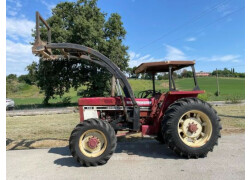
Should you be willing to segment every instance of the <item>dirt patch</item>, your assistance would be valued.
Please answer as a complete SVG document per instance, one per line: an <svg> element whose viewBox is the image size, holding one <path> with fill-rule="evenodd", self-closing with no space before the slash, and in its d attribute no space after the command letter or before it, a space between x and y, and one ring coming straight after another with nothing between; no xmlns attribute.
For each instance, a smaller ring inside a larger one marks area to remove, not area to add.
<svg viewBox="0 0 250 180"><path fill-rule="evenodd" d="M43 148L58 147L67 146L68 144L68 140L50 139L32 140L23 140L15 141L8 139L6 141L6 150L12 150L29 149Z"/></svg>
<svg viewBox="0 0 250 180"><path fill-rule="evenodd" d="M245 129L239 128L229 128L225 129L222 129L221 132L222 136L224 134L232 134L241 133L245 133Z"/></svg>
<svg viewBox="0 0 250 180"><path fill-rule="evenodd" d="M160 84L162 85L161 86L165 88L168 88L169 86L169 84L165 82Z"/></svg>
<svg viewBox="0 0 250 180"><path fill-rule="evenodd" d="M19 140L14 140L6 138L6 150L14 150L31 149L44 148L59 147L63 147L68 146L68 140L66 139L48 139L30 140L25 140L27 139ZM136 133L125 136L117 137L117 142L134 142L142 140L143 137L142 137L141 133ZM119 132L118 133L119 135Z"/></svg>

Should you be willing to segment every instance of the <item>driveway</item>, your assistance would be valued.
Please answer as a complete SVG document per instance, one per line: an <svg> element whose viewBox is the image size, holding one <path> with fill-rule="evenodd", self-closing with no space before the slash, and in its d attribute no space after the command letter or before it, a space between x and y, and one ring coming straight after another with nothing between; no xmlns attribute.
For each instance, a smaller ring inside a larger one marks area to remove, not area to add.
<svg viewBox="0 0 250 180"><path fill-rule="evenodd" d="M219 142L219 146L215 147L214 151L209 153L207 158L199 159L182 159L175 155L171 150L167 149L165 145L162 145L152 139L145 139L135 142L119 142L115 153L106 165L95 167L88 167L88 168L79 166L71 156L67 147L63 147L46 149L18 150L7 151L7 179L65 179L95 179L93 180L102 179L116 180L125 179L141 179L145 180L158 179L179 179L183 180L208 179L223 179L227 180L232 179L245 179L245 134L233 134L231 135L223 135Z"/></svg>

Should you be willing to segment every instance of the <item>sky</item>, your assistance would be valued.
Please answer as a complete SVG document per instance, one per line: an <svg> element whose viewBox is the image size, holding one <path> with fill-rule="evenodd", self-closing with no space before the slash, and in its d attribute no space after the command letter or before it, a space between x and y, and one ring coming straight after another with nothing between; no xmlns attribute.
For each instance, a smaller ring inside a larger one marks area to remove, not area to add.
<svg viewBox="0 0 250 180"><path fill-rule="evenodd" d="M107 13L107 18L113 13L121 14L123 25L127 32L126 38L123 43L129 47L128 52L130 56L129 67L137 66L145 62L176 60L196 60L196 71L210 72L216 69L234 68L236 72L245 72L245 0L151 0L98 0L98 6L102 12ZM39 11L45 19L51 16L51 10L58 3L64 1L56 0L6 0L6 73L20 75L28 73L24 67L39 59L31 53L31 44L34 40L31 34L35 26L35 11Z"/></svg>

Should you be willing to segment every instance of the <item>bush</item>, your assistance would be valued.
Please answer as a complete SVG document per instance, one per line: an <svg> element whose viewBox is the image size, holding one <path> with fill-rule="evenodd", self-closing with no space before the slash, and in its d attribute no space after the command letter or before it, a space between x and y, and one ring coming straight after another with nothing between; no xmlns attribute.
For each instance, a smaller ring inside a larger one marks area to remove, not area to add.
<svg viewBox="0 0 250 180"><path fill-rule="evenodd" d="M228 96L226 99L226 103L228 103L235 104L240 102L240 97L237 95L230 95L232 96Z"/></svg>
<svg viewBox="0 0 250 180"><path fill-rule="evenodd" d="M17 87L18 85L18 90L21 91L29 90L31 87L29 84L23 83L18 83Z"/></svg>
<svg viewBox="0 0 250 180"><path fill-rule="evenodd" d="M32 83L31 79L29 75L20 75L18 78L18 82L23 82L28 84L31 85Z"/></svg>
<svg viewBox="0 0 250 180"><path fill-rule="evenodd" d="M86 93L84 89L79 89L77 92L77 96L84 96L85 92Z"/></svg>
<svg viewBox="0 0 250 180"><path fill-rule="evenodd" d="M17 93L20 89L19 83L17 81L13 80L14 81L7 80L6 83L6 94L8 95L13 93Z"/></svg>
<svg viewBox="0 0 250 180"><path fill-rule="evenodd" d="M65 96L67 97L63 97L62 102L64 105L69 105L71 102L71 97L69 96Z"/></svg>
<svg viewBox="0 0 250 180"><path fill-rule="evenodd" d="M16 81L17 79L17 75L15 74L10 74L7 76L6 77L7 82L8 80L12 81Z"/></svg>
<svg viewBox="0 0 250 180"><path fill-rule="evenodd" d="M208 94L206 93L202 93L204 94L200 94L199 93L198 98L205 101L208 101Z"/></svg>
<svg viewBox="0 0 250 180"><path fill-rule="evenodd" d="M220 94L217 90L214 94L215 96L219 96Z"/></svg>

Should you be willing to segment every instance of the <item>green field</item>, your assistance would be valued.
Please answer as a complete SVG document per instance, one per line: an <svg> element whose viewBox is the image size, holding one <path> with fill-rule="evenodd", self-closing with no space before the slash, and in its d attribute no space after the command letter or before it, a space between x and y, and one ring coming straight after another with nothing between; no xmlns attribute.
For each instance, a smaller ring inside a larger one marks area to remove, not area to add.
<svg viewBox="0 0 250 180"><path fill-rule="evenodd" d="M203 99L210 101L226 100L230 101L237 100L245 100L245 78L219 78L220 95L216 96L215 94L217 90L216 79L215 77L203 77L198 79L198 83L201 89L207 92L199 97ZM42 103L44 95L39 89L38 87L34 86L25 85L21 90L14 94L10 94L6 97L14 99L17 108L22 108L43 107ZM152 89L152 80L129 79L129 83L130 83L135 94L136 97L139 92L145 90ZM176 79L176 85L178 90L190 90L194 87L194 83L192 78L185 78L181 79ZM156 90L160 90L162 92L168 92L168 80L156 80ZM76 105L78 99L77 92L73 89L69 89L71 90L62 97L71 96L71 105ZM62 98L56 96L56 98L50 100L51 106L63 106L62 102Z"/></svg>
<svg viewBox="0 0 250 180"><path fill-rule="evenodd" d="M235 99L244 100L245 98L245 79L243 78L219 78L219 86L220 94L221 95L217 96L215 94L217 90L216 78L214 77L200 77L202 78L198 78L198 83L201 89L206 91L205 97L206 95L207 100L213 101L226 100L230 100ZM188 90L192 89L193 85L193 79L191 78L188 78L184 79L180 79L177 81L177 85L179 89Z"/></svg>

